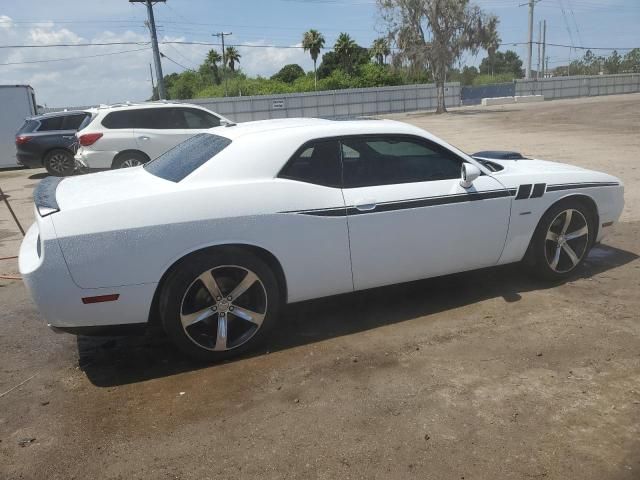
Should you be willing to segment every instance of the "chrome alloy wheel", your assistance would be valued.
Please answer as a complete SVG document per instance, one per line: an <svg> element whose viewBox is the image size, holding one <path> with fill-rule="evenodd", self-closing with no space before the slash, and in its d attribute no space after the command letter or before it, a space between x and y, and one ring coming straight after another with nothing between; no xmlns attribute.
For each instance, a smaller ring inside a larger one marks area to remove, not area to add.
<svg viewBox="0 0 640 480"><path fill-rule="evenodd" d="M573 209L568 209L559 213L551 223L545 237L545 257L550 268L557 273L565 273L574 269L582 259L586 252L590 240L589 233L589 225L585 217L580 211Z"/></svg>
<svg viewBox="0 0 640 480"><path fill-rule="evenodd" d="M240 346L250 340L261 327L267 311L267 294L263 283L255 273L243 267L235 265L223 265L204 272L195 279L186 290L181 302L180 315L182 327L188 338L198 346L211 351L226 351Z"/></svg>
<svg viewBox="0 0 640 480"><path fill-rule="evenodd" d="M75 160L68 155L64 153L56 153L49 158L48 163L51 170L55 172L60 174L64 174L75 168Z"/></svg>
<svg viewBox="0 0 640 480"><path fill-rule="evenodd" d="M121 163L120 168L126 168L139 166L144 164L141 161L136 158L130 158L125 160Z"/></svg>

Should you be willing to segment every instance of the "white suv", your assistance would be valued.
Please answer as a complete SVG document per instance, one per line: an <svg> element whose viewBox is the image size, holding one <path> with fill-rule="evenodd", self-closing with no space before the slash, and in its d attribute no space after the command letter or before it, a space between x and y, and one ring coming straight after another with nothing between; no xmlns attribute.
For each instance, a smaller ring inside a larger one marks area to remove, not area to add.
<svg viewBox="0 0 640 480"><path fill-rule="evenodd" d="M189 104L165 102L147 102L149 103L111 105L90 110L92 116L87 119L76 134L79 146L74 159L84 168L121 168L141 165L159 156L176 145L196 134L223 124L232 124L233 122L200 106Z"/></svg>

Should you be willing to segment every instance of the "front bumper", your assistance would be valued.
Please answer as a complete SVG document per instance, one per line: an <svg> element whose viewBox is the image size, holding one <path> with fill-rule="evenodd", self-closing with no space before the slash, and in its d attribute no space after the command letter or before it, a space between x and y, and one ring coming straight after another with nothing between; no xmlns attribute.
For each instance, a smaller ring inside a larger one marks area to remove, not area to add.
<svg viewBox="0 0 640 480"><path fill-rule="evenodd" d="M95 288L87 289L78 287L71 277L65 260L56 238L42 239L39 226L43 226L45 231L53 229L53 223L50 216L42 218L30 227L20 247L19 260L19 269L25 284L40 312L51 328L68 330L89 327L148 323L150 309L157 284L153 283L104 288ZM93 297L112 294L119 294L117 301L84 304L82 298Z"/></svg>

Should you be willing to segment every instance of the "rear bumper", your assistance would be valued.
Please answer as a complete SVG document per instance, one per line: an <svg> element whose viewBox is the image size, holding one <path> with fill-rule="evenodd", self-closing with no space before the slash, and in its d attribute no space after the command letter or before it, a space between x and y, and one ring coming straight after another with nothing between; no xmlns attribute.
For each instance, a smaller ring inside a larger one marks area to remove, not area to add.
<svg viewBox="0 0 640 480"><path fill-rule="evenodd" d="M113 160L118 152L116 151L100 151L84 148L80 148L75 156L76 161L82 166L86 168L93 168L106 169L111 168Z"/></svg>
<svg viewBox="0 0 640 480"><path fill-rule="evenodd" d="M26 167L31 168L42 168L43 166L42 158L40 155L28 153L17 153L16 155L17 163Z"/></svg>
<svg viewBox="0 0 640 480"><path fill-rule="evenodd" d="M157 283L115 287L86 289L78 287L71 277L57 239L41 239L38 224L34 224L29 229L20 247L19 260L19 268L25 284L40 312L49 326L57 330L70 331L84 329L88 327L99 327L130 324L139 324L148 322L150 308ZM82 298L119 294L117 301L84 304ZM52 222L49 216L39 220L44 223Z"/></svg>

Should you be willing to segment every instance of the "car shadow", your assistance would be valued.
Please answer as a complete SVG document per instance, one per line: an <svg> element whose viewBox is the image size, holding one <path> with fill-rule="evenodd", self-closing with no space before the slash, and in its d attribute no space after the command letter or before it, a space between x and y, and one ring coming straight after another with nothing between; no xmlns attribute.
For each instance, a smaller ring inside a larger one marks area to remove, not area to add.
<svg viewBox="0 0 640 480"><path fill-rule="evenodd" d="M346 294L289 305L282 314L278 323L263 346L256 351L229 361L241 361L245 358L283 350L332 338L362 332L382 326L397 323L476 303L487 299L501 297L508 303L520 301L523 292L553 288L559 285L534 280L517 264L508 265ZM191 361L181 354L156 326L140 336L126 337L78 337L79 365L93 385L104 387L128 384L205 368L215 368L216 364L201 364ZM594 248L579 273L566 281L590 277L626 264L638 258L636 254L609 246L600 245Z"/></svg>
<svg viewBox="0 0 640 480"><path fill-rule="evenodd" d="M45 178L49 176L48 172L45 171L45 172L38 173L30 175L28 178L28 179L33 180L40 180Z"/></svg>

